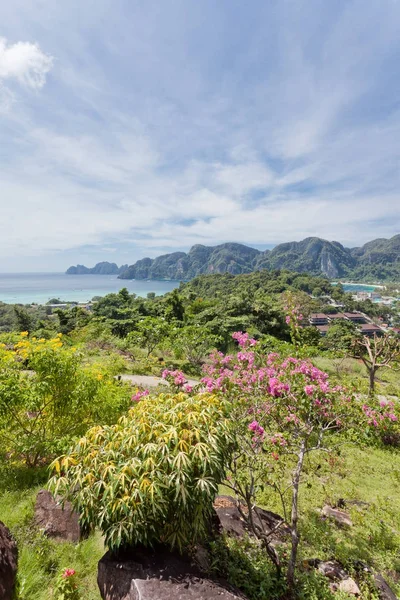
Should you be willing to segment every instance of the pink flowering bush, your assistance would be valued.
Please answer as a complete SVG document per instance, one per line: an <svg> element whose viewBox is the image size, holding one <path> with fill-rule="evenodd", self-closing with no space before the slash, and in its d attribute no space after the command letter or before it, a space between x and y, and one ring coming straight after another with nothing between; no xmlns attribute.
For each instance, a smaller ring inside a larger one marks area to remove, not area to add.
<svg viewBox="0 0 400 600"><path fill-rule="evenodd" d="M289 326L290 330L291 340L294 345L298 345L300 338L300 325L303 319L304 318L299 305L294 294L291 292L286 292L284 295L284 309L286 313L285 322Z"/></svg>
<svg viewBox="0 0 400 600"><path fill-rule="evenodd" d="M170 371L172 370L165 369L162 373L162 378L169 382L171 387L177 391L182 391L189 394L194 391L194 386L190 385L187 381L186 377L182 371L176 370Z"/></svg>
<svg viewBox="0 0 400 600"><path fill-rule="evenodd" d="M229 479L226 483L246 510L239 509L250 530L259 538L280 573L281 569L280 557L270 542L272 533L264 528L262 521L257 515L256 500L259 493L268 489L280 498L285 519L289 523L291 532L291 553L288 565L287 578L289 586L293 586L299 536L298 530L300 485L305 460L310 453L318 451L329 451L332 441L337 444L340 437L353 427L353 432L374 427L387 427L398 423L392 404L384 402L375 407L364 405L341 386L332 383L327 374L316 367L310 361L294 357L282 357L277 353L266 354L259 351L257 342L244 333L238 332L231 337L238 342L238 353L226 355L221 352L214 352L204 370L204 376L201 381L206 391L223 395L231 404L237 445L231 459ZM294 312L298 321L302 318L295 308Z"/></svg>

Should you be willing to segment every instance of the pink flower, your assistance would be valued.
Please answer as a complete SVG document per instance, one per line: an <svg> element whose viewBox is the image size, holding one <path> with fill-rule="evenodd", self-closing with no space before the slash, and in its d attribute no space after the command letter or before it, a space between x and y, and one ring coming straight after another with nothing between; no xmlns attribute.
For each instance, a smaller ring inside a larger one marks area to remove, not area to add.
<svg viewBox="0 0 400 600"><path fill-rule="evenodd" d="M261 437L264 435L265 431L263 427L256 421L255 420L247 426L249 430L254 432L254 434L260 437Z"/></svg>
<svg viewBox="0 0 400 600"><path fill-rule="evenodd" d="M304 389L305 393L309 396L313 394L314 390L314 386L312 385L306 385Z"/></svg>
<svg viewBox="0 0 400 600"><path fill-rule="evenodd" d="M289 325L291 322L291 318L288 314L285 319L286 324Z"/></svg>
<svg viewBox="0 0 400 600"><path fill-rule="evenodd" d="M140 401L143 397L148 396L150 392L148 391L150 390L146 389L142 391L138 390L131 398L131 401L133 402L137 401L136 402Z"/></svg>
<svg viewBox="0 0 400 600"><path fill-rule="evenodd" d="M190 384L186 384L183 389L187 393L191 393L193 389L193 388Z"/></svg>
<svg viewBox="0 0 400 600"><path fill-rule="evenodd" d="M75 575L76 571L73 569L66 568L63 572L62 575L63 578L67 578L72 576Z"/></svg>

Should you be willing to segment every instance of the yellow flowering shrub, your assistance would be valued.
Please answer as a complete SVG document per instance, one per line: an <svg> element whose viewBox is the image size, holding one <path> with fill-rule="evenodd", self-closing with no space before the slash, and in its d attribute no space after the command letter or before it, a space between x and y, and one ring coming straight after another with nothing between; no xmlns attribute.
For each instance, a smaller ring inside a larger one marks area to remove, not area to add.
<svg viewBox="0 0 400 600"><path fill-rule="evenodd" d="M57 454L68 446L75 436L79 436L89 427L96 423L114 422L129 403L129 390L118 385L113 380L106 386L107 375L99 374L97 369L85 368L82 362L82 357L74 350L64 346L60 333L51 340L31 338L23 331L15 343L0 346L0 451L12 460L24 460L30 467L50 461Z"/></svg>

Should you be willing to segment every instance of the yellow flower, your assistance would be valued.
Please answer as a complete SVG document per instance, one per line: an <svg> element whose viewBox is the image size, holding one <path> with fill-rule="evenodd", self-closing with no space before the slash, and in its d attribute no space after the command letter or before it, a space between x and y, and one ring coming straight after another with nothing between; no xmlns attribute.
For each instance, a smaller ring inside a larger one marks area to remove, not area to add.
<svg viewBox="0 0 400 600"><path fill-rule="evenodd" d="M20 333L20 336L22 337L26 337L30 334L26 331L24 331Z"/></svg>
<svg viewBox="0 0 400 600"><path fill-rule="evenodd" d="M97 374L97 379L100 380L102 380L103 379L103 375L100 373Z"/></svg>

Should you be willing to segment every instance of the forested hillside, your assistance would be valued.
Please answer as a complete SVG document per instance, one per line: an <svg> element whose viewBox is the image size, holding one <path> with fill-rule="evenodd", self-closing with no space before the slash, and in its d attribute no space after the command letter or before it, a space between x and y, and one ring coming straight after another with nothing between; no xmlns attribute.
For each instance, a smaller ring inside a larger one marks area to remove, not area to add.
<svg viewBox="0 0 400 600"><path fill-rule="evenodd" d="M226 243L213 247L209 247L198 244L192 247L188 253L176 252L160 256L154 259L144 258L130 266L124 265L118 268L116 264L100 263L91 269L79 265L68 269L67 274L85 274L89 273L114 274L119 273L120 279L166 279L187 281L201 274L220 273L241 274L263 269L288 269L313 275L321 274L331 278L350 278L356 281L398 281L400 277L400 234L388 240L381 239L370 242L359 248L348 249L337 242L326 241L316 237L308 238L300 242L293 242L280 244L271 250L261 251L238 243Z"/></svg>

